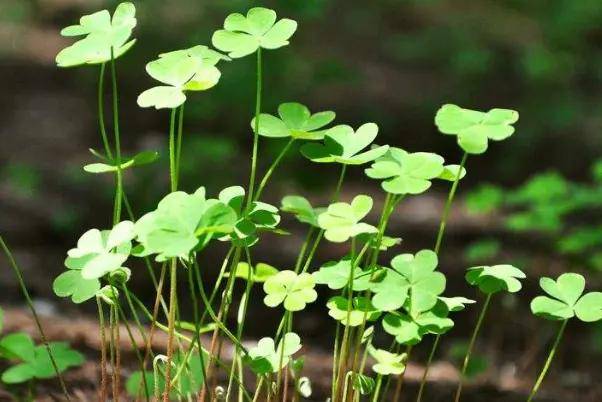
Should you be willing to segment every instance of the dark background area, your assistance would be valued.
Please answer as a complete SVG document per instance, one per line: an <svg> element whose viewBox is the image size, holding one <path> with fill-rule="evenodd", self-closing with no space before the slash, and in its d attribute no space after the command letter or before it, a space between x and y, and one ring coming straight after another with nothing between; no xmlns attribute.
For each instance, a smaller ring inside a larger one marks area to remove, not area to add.
<svg viewBox="0 0 602 402"><path fill-rule="evenodd" d="M211 32L220 28L225 16L259 4L274 8L280 16L298 20L299 28L288 47L264 53L264 111L273 113L280 102L300 101L313 111L336 110L338 123L355 125L374 120L381 128L378 141L413 151L438 152L450 163L459 163L461 154L452 137L439 135L432 122L436 111L445 102L482 110L497 107L517 109L521 115L515 135L502 143L492 143L487 155L469 158L467 178L462 182L460 194L485 181L510 186L518 185L536 172L555 169L572 181L589 181L590 167L602 148L602 1L598 0L471 0L297 0L254 2L238 0L137 0L138 25L133 34L139 42L118 64L123 150L128 155L148 148L161 153L159 162L127 173L126 188L137 214L151 209L168 188L166 148L168 112L137 108L136 96L153 83L144 70L145 63L166 51L210 43ZM52 296L51 281L61 271L65 252L87 228L108 226L113 194L111 179L84 173L81 166L94 160L87 148L101 148L95 112L98 68L56 69L54 55L72 41L57 34L61 27L74 23L79 16L105 7L113 9L118 2L95 0L0 0L0 139L0 227L23 266L33 294L47 306L75 314L73 306ZM191 191L204 184L212 195L225 186L247 183L255 82L254 59L249 57L221 65L222 81L211 91L192 95L186 107L182 189ZM530 253L534 264L524 268L531 277L521 298L504 298L483 338L492 341L485 350L500 376L504 367L534 349L535 356L515 367L512 375L533 374L556 327L528 315L528 297L537 292L537 276L557 274L573 268L529 248L529 244L506 234L509 251L503 255L511 260ZM311 164L294 151L283 163L266 194L266 201L278 204L283 194L300 193L315 201L327 201L338 171L330 166ZM392 232L404 238L403 252L431 246L447 186L438 184L426 195L408 200L393 223ZM599 348L591 339L591 330L578 325L568 331L565 353L559 357L558 369L578 392L579 398L600 396L589 385L600 379ZM452 219L442 259L444 271L459 273L449 283L454 292L469 295L461 277L463 247L479 237L504 233L494 216L484 219L465 214L460 201ZM292 263L303 233L288 219L283 222L297 234L288 239L267 239L256 250L262 260L284 269ZM321 329L331 323L320 300L298 322L316 345L329 346L329 335ZM378 195L378 184L364 177L362 168L352 169L344 191L344 199L361 192ZM19 305L21 298L10 272L2 260L0 274L0 303ZM281 140L261 141L261 168L265 168L284 144ZM469 332L474 318L472 311L462 315L453 336L460 338ZM343 249L325 243L318 259L338 258ZM153 295L144 277L133 275L138 290L147 298ZM254 337L266 335L262 327L249 329ZM207 266L219 256L220 249L207 257ZM600 284L599 274L589 272L593 284ZM542 339L533 341L533 331L537 326ZM259 315L266 311L259 305L251 307Z"/></svg>

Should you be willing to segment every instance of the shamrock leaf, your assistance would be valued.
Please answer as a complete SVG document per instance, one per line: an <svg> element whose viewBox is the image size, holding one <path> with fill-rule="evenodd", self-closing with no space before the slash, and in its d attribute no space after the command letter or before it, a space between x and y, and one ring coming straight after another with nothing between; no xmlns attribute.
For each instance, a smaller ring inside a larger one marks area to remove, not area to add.
<svg viewBox="0 0 602 402"><path fill-rule="evenodd" d="M602 319L602 292L591 292L583 295L585 287L585 279L582 275L575 273L566 273L559 276L556 281L550 278L545 277L540 279L540 287L551 297L545 296L539 296L533 299L531 303L531 309L534 314L552 320L564 320L569 319L575 316L585 322L593 322Z"/></svg>
<svg viewBox="0 0 602 402"><path fill-rule="evenodd" d="M399 148L392 148L388 150L387 154L376 160L371 167L365 170L368 177L375 179L385 179L382 183L382 188L386 191L393 194L419 194L425 192L431 185L431 180L440 176L444 171L444 159L440 156L436 154L423 152L409 153Z"/></svg>
<svg viewBox="0 0 602 402"><path fill-rule="evenodd" d="M56 57L56 62L59 67L70 67L85 64L100 64L119 57L129 50L134 44L135 40L128 41L137 22L135 16L135 6L129 2L125 2L118 5L112 17L108 11L104 10L81 17L80 24L67 27L60 32L62 36L87 36L61 51Z"/></svg>
<svg viewBox="0 0 602 402"><path fill-rule="evenodd" d="M315 281L312 275L307 273L296 274L293 270L284 270L267 279L263 286L264 291L266 295L263 302L270 307L275 307L282 303L285 309L289 311L300 311L304 309L307 303L314 302L317 298L317 293L314 289L315 285Z"/></svg>
<svg viewBox="0 0 602 402"><path fill-rule="evenodd" d="M489 140L501 141L513 135L515 128L511 125L518 121L519 115L517 111L506 109L492 109L487 112L482 112L468 109L464 109L452 104L446 104L439 109L435 118L435 123L441 133L446 134L457 135L457 139L458 143L463 150L470 154L483 154L487 149Z"/></svg>
<svg viewBox="0 0 602 402"><path fill-rule="evenodd" d="M279 272L277 268L274 267L265 263L260 263L256 264L255 268L249 272L249 264L244 262L239 262L235 270L235 277L242 279L246 281L250 279L252 281L256 283L262 283ZM227 278L231 275L228 271L225 275Z"/></svg>
<svg viewBox="0 0 602 402"><path fill-rule="evenodd" d="M357 373L353 379L353 389L357 390L361 395L371 395L375 388L375 383L374 379L366 375Z"/></svg>
<svg viewBox="0 0 602 402"><path fill-rule="evenodd" d="M430 250L422 250L415 254L404 254L394 257L391 263L392 268L386 269L384 278L372 287L375 295L372 301L376 307L384 311L390 311L399 308L407 301L410 314L414 315L432 308L437 303L439 295L444 291L446 283L445 277L442 273L434 271L438 264L437 254Z"/></svg>
<svg viewBox="0 0 602 402"><path fill-rule="evenodd" d="M474 286L478 286L481 291L487 294L496 293L505 290L512 293L518 292L522 287L520 280L526 278L526 275L519 269L511 265L503 264L505 265L485 266L478 266L467 269L466 279L468 283Z"/></svg>
<svg viewBox="0 0 602 402"><path fill-rule="evenodd" d="M405 371L406 367L407 353L398 354L392 353L382 349L377 349L369 345L368 350L369 354L377 361L372 367L373 371L381 375L400 375Z"/></svg>
<svg viewBox="0 0 602 402"><path fill-rule="evenodd" d="M361 325L364 321L364 316L367 321L375 321L380 316L380 312L374 307L368 298L364 297L354 297L350 307L348 297L336 296L330 299L327 303L330 316L345 326L355 327Z"/></svg>
<svg viewBox="0 0 602 402"><path fill-rule="evenodd" d="M30 336L24 333L13 333L6 336L0 340L0 355L8 359L16 359L24 361L29 361L35 359L35 345Z"/></svg>
<svg viewBox="0 0 602 402"><path fill-rule="evenodd" d="M319 227L318 220L318 216L325 211L325 208L314 208L308 200L301 196L293 195L291 196L285 196L281 202L281 211L288 212L294 214L298 221L309 224L314 227Z"/></svg>
<svg viewBox="0 0 602 402"><path fill-rule="evenodd" d="M454 182L457 178L459 180L463 179L466 175L467 172L465 168L455 164L451 164L449 165L445 165L443 170L437 178L443 180Z"/></svg>
<svg viewBox="0 0 602 402"><path fill-rule="evenodd" d="M373 123L366 123L354 131L352 127L345 125L338 125L326 131L323 144L319 143L310 143L306 144L301 147L301 153L307 158L316 163L340 163L346 165L358 165L370 162L384 155L388 151L388 146L379 146L364 152L361 152L373 142L378 133L378 126Z"/></svg>
<svg viewBox="0 0 602 402"><path fill-rule="evenodd" d="M299 103L292 102L281 104L278 108L278 117L265 113L259 115L259 128L258 133L263 136L274 138L281 138L290 137L294 139L309 140L323 140L326 130L319 130L333 121L336 115L331 111L325 111L312 114L307 107ZM255 119L252 119L251 125L255 130Z"/></svg>
<svg viewBox="0 0 602 402"><path fill-rule="evenodd" d="M175 51L161 54L158 59L147 64L146 70L149 75L158 81L166 85L150 88L139 95L138 102L139 107L175 108L183 104L186 100L186 91L203 91L211 88L217 84L222 75L215 65L220 59L228 59L219 53L204 46L200 45L189 49Z"/></svg>
<svg viewBox="0 0 602 402"><path fill-rule="evenodd" d="M278 208L270 204L258 201L251 202L251 207L249 211L243 211L243 203L245 196L245 189L239 186L232 186L221 191L218 198L222 202L228 205L236 212L238 219L232 232L221 240L230 240L236 245L249 247L257 243L259 239L258 232L262 230L274 230L280 222L280 217L278 213Z"/></svg>
<svg viewBox="0 0 602 402"><path fill-rule="evenodd" d="M338 261L330 261L323 265L319 270L312 273L316 283L319 284L325 284L331 289L336 290L344 288L348 285L351 270L353 269L353 291L363 291L368 289L371 285L370 278L371 274L359 267L354 265L350 258L345 258Z"/></svg>
<svg viewBox="0 0 602 402"><path fill-rule="evenodd" d="M328 206L327 210L318 216L318 225L324 230L326 239L332 242L343 242L362 233L376 233L377 229L373 226L365 223L360 222L369 212L372 208L373 203L372 198L366 195L358 195L352 200L351 204L343 202L334 203Z"/></svg>
<svg viewBox="0 0 602 402"><path fill-rule="evenodd" d="M400 313L396 312L387 314L382 322L383 327L386 332L394 336L398 343L406 345L414 345L420 342L425 334L442 334L450 330L454 324L452 320L448 318L449 310L444 302L438 302L431 310L410 314Z"/></svg>
<svg viewBox="0 0 602 402"><path fill-rule="evenodd" d="M21 345L22 348L19 355L12 355L11 358L15 358L22 362L3 372L1 379L4 383L11 384L27 382L33 379L46 379L56 377L56 372L47 349L44 345L34 346L30 339ZM59 342L53 342L48 345L57 365L59 372L63 372L69 368L81 365L84 361L84 357L78 352L71 349L67 343ZM14 339L10 339L11 347L15 348ZM25 341L25 337L21 337L20 343ZM7 340L8 336L1 341Z"/></svg>
<svg viewBox="0 0 602 402"><path fill-rule="evenodd" d="M100 281L97 279L83 279L81 270L68 270L57 277L53 283L53 290L56 295L60 297L71 297L71 299L74 303L78 304L88 300L95 296L100 289Z"/></svg>
<svg viewBox="0 0 602 402"><path fill-rule="evenodd" d="M284 335L277 348L275 348L275 343L272 338L266 337L259 340L256 346L250 349L248 354L245 358L245 362L250 366L251 370L257 374L262 374L275 373L279 371L283 368L288 365L291 356L301 349L301 339L296 333L290 332Z"/></svg>
<svg viewBox="0 0 602 402"><path fill-rule="evenodd" d="M124 221L117 224L113 229L101 231L97 229L92 229L84 233L78 241L77 247L68 251L68 256L65 262L65 266L70 269L81 270L81 278L88 280L100 278L106 274L119 269L129 256L131 249L131 241L134 237L134 224L129 221ZM75 275L70 275L71 280L75 278ZM92 284L87 283L89 287Z"/></svg>
<svg viewBox="0 0 602 402"><path fill-rule="evenodd" d="M461 311L465 309L467 304L473 304L477 301L467 298L458 296L456 297L439 297L439 300L443 302L446 306L449 311L454 312Z"/></svg>
<svg viewBox="0 0 602 402"><path fill-rule="evenodd" d="M159 156L158 152L154 151L143 151L130 158L125 158L125 162L123 162L119 165L119 169L123 171L129 168L142 165L149 164L157 160ZM116 163L109 164L103 163L94 163L83 166L84 171L95 174L103 173L114 172L118 171L118 167Z"/></svg>
<svg viewBox="0 0 602 402"><path fill-rule="evenodd" d="M188 258L191 252L201 249L213 238L232 232L237 218L236 213L231 207L216 199L206 199L204 188L199 188L195 193L191 194L179 191L169 194L160 201L156 210L145 215L136 222L135 227L137 238L143 249L138 255L157 254L157 261L163 261L172 257Z"/></svg>
<svg viewBox="0 0 602 402"><path fill-rule="evenodd" d="M355 237L362 243L369 243L369 247L372 249L378 249L382 251L385 251L392 247L399 245L402 241L402 239L398 237L391 237L384 235L380 238L370 233L364 233Z"/></svg>
<svg viewBox="0 0 602 402"><path fill-rule="evenodd" d="M260 48L269 49L276 49L288 45L288 41L297 29L297 23L289 19L282 19L276 22L277 17L275 11L261 7L250 8L246 16L238 13L230 14L226 19L224 23L224 29L216 31L213 35L212 40L213 45L220 50L228 53L231 58L240 58L252 54Z"/></svg>

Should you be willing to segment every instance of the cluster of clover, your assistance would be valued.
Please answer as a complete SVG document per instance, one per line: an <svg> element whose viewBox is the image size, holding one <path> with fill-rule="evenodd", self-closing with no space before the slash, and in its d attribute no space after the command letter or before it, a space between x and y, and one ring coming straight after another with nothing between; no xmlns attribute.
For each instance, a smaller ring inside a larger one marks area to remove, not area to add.
<svg viewBox="0 0 602 402"><path fill-rule="evenodd" d="M116 186L112 229L88 229L68 253L65 271L54 280L54 293L78 303L96 299L102 338L100 400L108 399L110 363L113 400L119 400L121 360L118 325L123 323L134 346L136 331L146 346L134 348L140 369L127 380L126 389L137 399L186 399L198 394L198 400L294 400L311 395L311 381L302 374L304 358L294 356L301 348L301 339L294 331L293 315L317 299L316 285L324 285L336 293L325 305L336 324L330 401L385 400L392 377L396 382L393 400L398 401L407 362L413 348L429 334L435 337L416 401L421 401L428 371L441 337L454 326L451 315L476 302L463 297L445 297L446 276L438 270L438 258L447 219L460 180L465 176L467 156L485 153L489 140L500 141L512 135L518 112L501 108L482 112L447 104L440 108L434 120L441 134L454 135L463 153L460 165L445 165L443 157L429 152L410 152L394 147L373 145L379 126L369 122L355 129L347 125L331 125L336 113L329 111L314 113L300 103L282 103L276 115L261 113L262 75L262 52L287 46L298 25L291 19L277 19L275 11L259 7L230 15L212 38L213 49L201 45L161 54L146 66L147 73L162 84L142 92L138 99L139 106L170 110L169 151L170 192L158 204L156 209L136 219L124 190L123 171L157 160L157 153L145 151L130 158L121 156L116 61L132 47L131 33L136 24L134 4L122 2L111 16L107 9L81 18L80 23L63 29L63 36L86 36L60 52L56 59L59 66L99 65L98 114L104 152L92 151L99 161L84 167L86 172L114 174ZM212 199L202 187L192 193L178 191L179 164L183 141L184 104L193 92L208 90L217 84L222 74L216 65L254 54L257 60L256 114L251 122L253 142L250 179L246 190L241 186L227 187ZM387 263L379 260L380 252L399 245L400 239L387 235L387 223L403 199L427 191L437 178L451 183L434 248L398 255ZM259 200L283 156L299 143L301 153L312 162L340 167L340 175L328 206L318 209L302 196L285 196L279 208ZM535 395L549 366L569 318L575 317L587 322L602 320L602 292L583 293L585 282L580 274L565 273L556 280L542 277L541 286L548 295L535 298L530 306L534 314L562 323L552 350L528 399ZM280 234L280 211L292 214L309 228L293 268L281 271L267 264L253 262L253 248L266 232ZM460 373L464 374L490 301L499 292L519 292L525 273L512 265L469 267L465 279L485 296ZM274 336L264 338L249 348L241 343L252 286L262 282L265 305L283 314ZM378 181L386 197L376 226L364 221L374 206L371 196L360 194L349 203L338 200L347 169L363 165L367 176ZM124 265L130 257L143 259L157 292L154 305L148 308L127 288L132 272ZM214 241L230 244L215 284L203 280L198 256ZM257 177L259 139L283 138L288 141L259 181ZM349 253L316 269L312 260L322 240L349 244ZM110 142L104 116L105 66L111 67L113 138ZM195 321L182 321L178 308L178 280L186 280ZM234 284L237 279L247 282L239 298L236 328L229 329L224 322L235 302ZM151 346L157 330L168 334L167 354L157 354ZM389 348L373 346L374 333L381 328L395 340ZM230 362L222 358L223 341L231 342L235 351ZM257 376L252 389L245 385L245 368ZM217 384L217 370L227 371L227 383ZM212 333L208 348L199 341L200 333ZM463 383L461 379L454 399L459 402ZM370 361L374 376L365 370ZM122 206L129 219L122 221ZM170 295L163 299L164 286Z"/></svg>

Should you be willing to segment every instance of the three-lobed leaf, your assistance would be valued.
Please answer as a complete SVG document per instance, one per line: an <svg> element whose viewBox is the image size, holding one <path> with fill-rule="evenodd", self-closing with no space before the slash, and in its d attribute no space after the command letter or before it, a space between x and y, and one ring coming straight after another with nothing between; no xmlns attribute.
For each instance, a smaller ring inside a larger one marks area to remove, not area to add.
<svg viewBox="0 0 602 402"><path fill-rule="evenodd" d="M263 136L273 138L283 138L290 137L294 139L307 140L323 140L326 131L324 127L332 122L336 116L334 112L330 111L325 111L312 114L306 106L296 102L282 103L278 108L278 117L270 114L264 113L260 114L258 124L258 133ZM254 118L250 123L254 131L257 123Z"/></svg>
<svg viewBox="0 0 602 402"><path fill-rule="evenodd" d="M372 198L366 195L358 195L353 199L351 203L339 202L334 203L328 206L327 210L318 216L318 226L324 230L324 237L331 242L344 242L351 238L363 233L376 233L377 229L373 226L360 221L369 213L372 208L373 203Z"/></svg>
<svg viewBox="0 0 602 402"><path fill-rule="evenodd" d="M298 274L290 270L284 270L268 278L263 285L263 289L266 294L264 298L264 303L270 307L276 307L281 304L288 311L300 311L304 309L308 303L314 302L317 298L317 293L314 289L315 285L315 279L311 274L305 273Z"/></svg>
<svg viewBox="0 0 602 402"><path fill-rule="evenodd" d="M520 280L527 277L520 269L508 264L502 264L491 266L478 266L469 268L465 276L466 280L470 285L477 286L483 293L490 294L496 293L502 291L507 291L511 293L515 293L521 290L522 286Z"/></svg>

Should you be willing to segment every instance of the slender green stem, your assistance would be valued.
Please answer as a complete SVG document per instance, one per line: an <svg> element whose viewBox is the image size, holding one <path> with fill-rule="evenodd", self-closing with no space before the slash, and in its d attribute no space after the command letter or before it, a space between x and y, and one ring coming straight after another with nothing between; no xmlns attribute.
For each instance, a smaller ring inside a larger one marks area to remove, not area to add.
<svg viewBox="0 0 602 402"><path fill-rule="evenodd" d="M452 203L458 186L462 170L465 166L468 154L465 152L462 158L458 172L454 180L446 201L443 212L436 240L434 251L437 255L439 253L447 221L451 208Z"/></svg>
<svg viewBox="0 0 602 402"><path fill-rule="evenodd" d="M41 339L47 351L54 370L60 383L61 389L65 397L68 402L71 400L69 392L68 392L62 375L57 364L40 321L39 317L33 303L23 277L22 272L2 236L0 234L0 246L3 250L16 277L28 307L31 312Z"/></svg>
<svg viewBox="0 0 602 402"><path fill-rule="evenodd" d="M458 387L456 391L454 402L459 402L463 386L465 374L469 364L471 355L480 329L482 325L486 312L491 300L492 294L488 294L486 298L483 306L479 315L477 323L471 337L466 354L464 360L460 376Z"/></svg>
<svg viewBox="0 0 602 402"><path fill-rule="evenodd" d="M181 156L183 140L183 135L184 113L184 103L179 107L178 122L177 134L176 149L175 161L176 183L176 188L179 184L180 172Z"/></svg>
<svg viewBox="0 0 602 402"><path fill-rule="evenodd" d="M303 259L304 258L309 244L312 236L314 232L314 228L315 227L311 226L310 227L303 243L297 257L295 265L295 273L299 273Z"/></svg>
<svg viewBox="0 0 602 402"><path fill-rule="evenodd" d="M178 181L177 176L176 144L175 134L176 119L177 109L171 109L170 117L169 142L169 163L170 167L169 171L170 175L170 191L175 192L177 189L177 185Z"/></svg>
<svg viewBox="0 0 602 402"><path fill-rule="evenodd" d="M422 399L429 370L431 366L433 360L440 340L440 335L437 335L434 339L433 344L431 348L427 362L425 366L418 393L416 402L420 402Z"/></svg>
<svg viewBox="0 0 602 402"><path fill-rule="evenodd" d="M377 402L379 397L380 391L382 384L382 382L383 376L379 374L377 377L376 384L374 392L372 399L372 402Z"/></svg>
<svg viewBox="0 0 602 402"><path fill-rule="evenodd" d="M545 363L529 395L527 402L531 402L535 396L539 389L545 377L554 358L563 335L567 325L568 319L563 321L559 329L557 334L553 345L549 353Z"/></svg>
<svg viewBox="0 0 602 402"><path fill-rule="evenodd" d="M262 57L261 46L256 53L256 93L255 116L255 120L253 138L253 146L251 164L251 169L249 183L247 203L247 209L249 209L254 198L254 191L256 176L258 154L259 132L259 117L261 112L262 90Z"/></svg>
<svg viewBox="0 0 602 402"><path fill-rule="evenodd" d="M104 120L104 80L106 67L106 63L101 63L100 70L98 86L98 115L100 131L105 152L108 158L111 160L113 159L113 154L109 143Z"/></svg>
<svg viewBox="0 0 602 402"><path fill-rule="evenodd" d="M99 393L99 401L104 401L108 398L107 391L107 367L106 344L106 327L102 303L98 295L96 298L98 310L99 320L101 347L101 381Z"/></svg>
<svg viewBox="0 0 602 402"><path fill-rule="evenodd" d="M109 311L110 343L110 353L113 370L112 371L112 396L114 401L119 401L120 381L119 377L120 375L120 369L119 371L120 361L118 333L119 330L117 322L117 315L115 307L111 305Z"/></svg>
<svg viewBox="0 0 602 402"><path fill-rule="evenodd" d="M258 187L254 200L259 200L263 191L265 188L269 180L280 163L283 158L287 153L295 141L295 139L291 138L275 159L264 175Z"/></svg>
<svg viewBox="0 0 602 402"><path fill-rule="evenodd" d="M117 167L116 176L116 190L114 208L113 224L118 223L121 219L122 192L123 190L123 174L121 166L121 146L119 122L119 113L117 77L116 69L116 65L113 53L113 48L111 48L111 67L112 89L113 120L114 130L115 152L115 163Z"/></svg>
<svg viewBox="0 0 602 402"><path fill-rule="evenodd" d="M401 396L401 393L404 382L406 369L402 373L397 376L397 380L396 387L394 393L393 402L398 402ZM405 352L406 356L406 362L405 360L406 367L410 357L413 347L412 345L408 345Z"/></svg>
<svg viewBox="0 0 602 402"><path fill-rule="evenodd" d="M171 260L170 269L170 287L169 306L168 329L167 360L165 372L165 389L163 397L164 402L169 402L169 396L172 386L171 377L171 365L173 357L175 324L176 308L177 280L177 261L175 258Z"/></svg>

